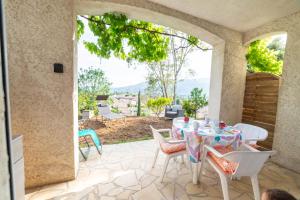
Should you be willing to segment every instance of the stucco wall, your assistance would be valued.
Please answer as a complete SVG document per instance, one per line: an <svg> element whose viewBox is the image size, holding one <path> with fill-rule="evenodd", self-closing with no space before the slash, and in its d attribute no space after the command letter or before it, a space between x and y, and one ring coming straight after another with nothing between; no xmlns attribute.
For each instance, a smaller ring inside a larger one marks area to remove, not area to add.
<svg viewBox="0 0 300 200"><path fill-rule="evenodd" d="M299 123L300 117L300 12L289 16L272 22L245 33L244 38L244 42L246 43L258 37L275 32L287 32L287 42L285 52L281 85L279 92L277 115L274 137L273 148L278 152L274 157L274 161L286 167L294 170L300 173L300 128Z"/></svg>
<svg viewBox="0 0 300 200"><path fill-rule="evenodd" d="M241 40L233 41L228 40L225 44L224 61L223 73L222 88L220 112L220 120L223 120L229 124L233 125L241 121L242 117L243 100L245 87L246 71L246 63L245 56L246 50L243 45ZM212 79L211 81L216 81Z"/></svg>
<svg viewBox="0 0 300 200"><path fill-rule="evenodd" d="M125 13L130 18L144 20L171 27L178 30L194 35L214 46L211 74L211 85L209 111L210 117L225 120L231 123L240 122L241 118L246 72L244 50L242 39L242 34L236 31L230 29L193 16L161 5L156 3L144 0L76 0L76 8L77 14L81 14L100 15L104 13L113 11Z"/></svg>
<svg viewBox="0 0 300 200"><path fill-rule="evenodd" d="M13 134L23 134L24 138L24 150L25 166L26 188L74 179L76 172L76 154L77 150L76 146L77 140L73 135L77 129L74 125L74 110L76 110L76 96L74 84L74 78L73 57L74 22L73 7L73 0L11 0L6 2L6 10L8 42L8 59L10 90L12 125ZM53 72L53 63L58 62L64 64L64 74L58 74Z"/></svg>

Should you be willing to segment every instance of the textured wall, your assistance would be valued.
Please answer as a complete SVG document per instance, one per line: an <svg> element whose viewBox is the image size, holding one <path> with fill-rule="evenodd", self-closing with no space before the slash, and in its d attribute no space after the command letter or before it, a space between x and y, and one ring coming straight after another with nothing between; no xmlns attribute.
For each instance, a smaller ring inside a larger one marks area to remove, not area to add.
<svg viewBox="0 0 300 200"><path fill-rule="evenodd" d="M243 98L246 73L245 57L245 53L242 41L242 34L236 31L230 29L193 16L167 7L159 4L144 0L77 0L76 10L78 14L87 14L98 15L107 12L116 11L126 13L129 18L144 20L171 27L196 36L214 46L211 76L211 85L209 111L209 115L214 118L222 119L233 123L240 122L241 120Z"/></svg>
<svg viewBox="0 0 300 200"><path fill-rule="evenodd" d="M242 112L244 93L245 88L246 72L246 62L245 57L246 49L242 44L241 40L233 41L228 39L225 45L224 62L223 73L221 101L220 114L220 120L223 120L228 123L233 125L234 124L241 121L242 116ZM216 81L212 79L211 81Z"/></svg>
<svg viewBox="0 0 300 200"><path fill-rule="evenodd" d="M267 34L278 32L287 32L287 42L285 52L281 85L279 93L276 124L274 138L273 149L277 150L277 155L273 157L275 161L284 166L294 170L300 173L300 127L299 125L300 115L300 45L300 12L292 15L275 21L258 28L245 33L244 42L250 41L254 38Z"/></svg>
<svg viewBox="0 0 300 200"><path fill-rule="evenodd" d="M6 10L8 42L8 58L12 123L13 134L23 134L24 138L24 149L25 165L26 187L31 187L73 179L75 178L76 164L76 144L77 140L74 140L74 131L77 130L74 126L74 108L73 103L76 102L74 90L73 45L74 20L73 9L73 0L11 0L6 2ZM64 74L57 74L53 72L53 65L56 61L64 65Z"/></svg>

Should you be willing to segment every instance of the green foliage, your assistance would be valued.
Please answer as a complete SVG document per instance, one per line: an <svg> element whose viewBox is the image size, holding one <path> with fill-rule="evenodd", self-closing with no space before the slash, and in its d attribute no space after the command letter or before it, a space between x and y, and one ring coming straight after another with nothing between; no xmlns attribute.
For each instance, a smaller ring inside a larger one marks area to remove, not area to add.
<svg viewBox="0 0 300 200"><path fill-rule="evenodd" d="M135 60L141 62L147 62L158 61L166 58L169 41L169 37L164 37L156 32L163 32L162 26L157 26L151 23L137 20L129 20L124 14L106 13L101 16L89 16L88 19L89 20L88 25L93 34L97 37L97 42L93 42L85 41L84 43L86 48L92 53L104 58L109 58L113 55L126 61ZM82 23L78 22L78 26L80 28Z"/></svg>
<svg viewBox="0 0 300 200"><path fill-rule="evenodd" d="M105 76L104 72L100 69L95 69L91 67L90 68L83 70L80 71L78 81L78 100L79 106L78 104L79 112L83 110L94 110L94 111L96 115L98 111L97 106L96 96L100 94L105 95L105 94L109 94L110 88L111 83L109 83Z"/></svg>
<svg viewBox="0 0 300 200"><path fill-rule="evenodd" d="M275 54L277 58L277 60L283 60L284 55L285 51L285 42L283 38L282 37L278 37L276 38L267 45L267 48L273 51Z"/></svg>
<svg viewBox="0 0 300 200"><path fill-rule="evenodd" d="M137 116L141 116L141 95L139 90L138 94L138 98L137 111Z"/></svg>
<svg viewBox="0 0 300 200"><path fill-rule="evenodd" d="M188 36L188 40L187 40L189 44L195 46L199 44L200 42L198 38L190 35Z"/></svg>
<svg viewBox="0 0 300 200"><path fill-rule="evenodd" d="M251 43L248 49L248 54L247 52L246 58L248 63L247 66L249 71L254 72L268 72L277 75L281 75L282 71L283 61L279 59L278 59L277 55L280 55L275 51L271 49L274 48L274 44L270 50L267 46L267 44L266 40L258 40Z"/></svg>
<svg viewBox="0 0 300 200"><path fill-rule="evenodd" d="M111 112L116 113L121 113L121 112L118 107L116 107L112 106L111 108Z"/></svg>
<svg viewBox="0 0 300 200"><path fill-rule="evenodd" d="M140 62L158 62L166 59L168 55L169 45L170 38L176 37L184 40L188 43L186 47L195 46L203 50L208 50L208 48L202 45L199 39L193 36L188 35L184 36L173 32L171 29L148 22L128 19L124 14L114 13L106 13L101 16L81 16L81 20L83 18L87 19L89 28L97 39L97 42L85 41L84 43L87 49L92 53L104 58L109 58L113 55L129 62L133 60ZM79 38L84 33L84 24L79 18L77 21L77 34Z"/></svg>
<svg viewBox="0 0 300 200"><path fill-rule="evenodd" d="M159 116L162 112L164 110L165 106L170 105L172 101L172 99L163 97L159 97L157 98L149 99L147 102L147 106L158 118Z"/></svg>
<svg viewBox="0 0 300 200"><path fill-rule="evenodd" d="M208 105L208 101L206 96L203 92L203 89L195 88L191 91L191 94L189 98L185 100L183 100L183 108L185 111L185 115L191 117L196 117L196 114L197 110L207 105Z"/></svg>
<svg viewBox="0 0 300 200"><path fill-rule="evenodd" d="M79 19L77 19L77 39L80 39L84 32L84 23Z"/></svg>

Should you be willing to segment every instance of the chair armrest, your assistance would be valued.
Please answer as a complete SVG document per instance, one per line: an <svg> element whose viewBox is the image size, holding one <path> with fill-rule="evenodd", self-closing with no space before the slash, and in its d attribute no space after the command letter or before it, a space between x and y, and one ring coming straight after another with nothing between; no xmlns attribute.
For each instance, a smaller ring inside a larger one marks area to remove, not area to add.
<svg viewBox="0 0 300 200"><path fill-rule="evenodd" d="M253 141L263 141L266 139L258 138L248 138L244 140L248 142Z"/></svg>
<svg viewBox="0 0 300 200"><path fill-rule="evenodd" d="M251 146L247 144L244 143L240 145L242 146L238 147L242 150L245 150L243 149L254 152L258 152L260 151Z"/></svg>
<svg viewBox="0 0 300 200"><path fill-rule="evenodd" d="M165 141L170 144L175 144L186 143L186 141L184 140L168 140L170 141Z"/></svg>
<svg viewBox="0 0 300 200"><path fill-rule="evenodd" d="M247 149L248 151L255 152L270 152L270 154L271 156L277 153L275 150L270 150L266 149L266 151L261 151L247 144L242 144L241 147L243 147Z"/></svg>
<svg viewBox="0 0 300 200"><path fill-rule="evenodd" d="M220 158L224 157L225 153L224 155L220 153L212 147L207 145L204 145L204 149L208 150L207 151L207 152L211 152L216 156Z"/></svg>
<svg viewBox="0 0 300 200"><path fill-rule="evenodd" d="M160 133L163 132L168 132L169 134L170 139L172 135L171 133L171 129L159 129L156 131Z"/></svg>
<svg viewBox="0 0 300 200"><path fill-rule="evenodd" d="M172 130L170 129L159 129L156 131L161 132L170 132Z"/></svg>

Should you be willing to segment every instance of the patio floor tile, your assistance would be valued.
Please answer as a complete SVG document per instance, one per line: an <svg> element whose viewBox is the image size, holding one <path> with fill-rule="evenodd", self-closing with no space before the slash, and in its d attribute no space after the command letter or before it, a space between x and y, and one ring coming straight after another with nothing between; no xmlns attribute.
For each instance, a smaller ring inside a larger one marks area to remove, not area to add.
<svg viewBox="0 0 300 200"><path fill-rule="evenodd" d="M159 179L164 161L164 157L161 153L154 168L151 168L154 154L153 148L154 144L153 140L144 141L112 145L104 145L103 149L103 153L100 157L92 147L87 161L81 160L78 175L76 180L58 184L31 189L27 191L26 200L42 200L46 199L59 200L108 200L123 199L137 200L141 199L146 200L153 200L160 199L167 200L171 199L184 200L214 200L223 199L219 178L217 174L207 165L199 185L192 185L192 177L189 168L179 159L170 161L167 173L162 183ZM259 175L259 179L261 190L268 188L278 188L287 190L297 197L300 198L300 175L277 165L271 162L267 162ZM252 200L253 196L251 183L249 178L242 178L239 180L234 180L229 182L229 193L232 200Z"/></svg>

